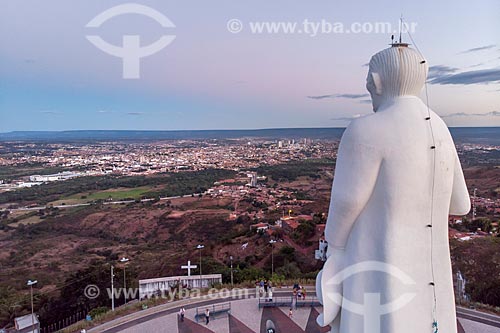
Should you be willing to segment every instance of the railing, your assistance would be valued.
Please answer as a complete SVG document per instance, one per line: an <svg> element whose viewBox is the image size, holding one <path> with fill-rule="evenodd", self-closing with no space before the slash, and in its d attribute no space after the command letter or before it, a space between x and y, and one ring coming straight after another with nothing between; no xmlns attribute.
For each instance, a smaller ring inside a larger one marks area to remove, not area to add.
<svg viewBox="0 0 500 333"><path fill-rule="evenodd" d="M56 322L54 322L50 324L46 324L40 328L40 332L43 333L50 333L55 332L73 324L77 322L85 319L88 312L88 310L86 311L82 311L75 313L75 314L63 319Z"/></svg>
<svg viewBox="0 0 500 333"><path fill-rule="evenodd" d="M470 320L477 322L483 323L483 324L495 327L500 328L500 316L492 314L482 312L474 310L461 307L456 307L457 317Z"/></svg>
<svg viewBox="0 0 500 333"><path fill-rule="evenodd" d="M195 319L197 323L200 319L205 319L205 313L206 309L209 309L210 313L210 319L217 319L217 316L221 314L230 313L231 311L231 303L229 302L230 303L214 304L202 307L197 307L196 310Z"/></svg>
<svg viewBox="0 0 500 333"><path fill-rule="evenodd" d="M259 298L258 306L259 308L270 307L289 307L293 308L302 307L311 307L322 306L316 296L306 297L306 299L300 298L296 298L293 296L277 296L279 297L274 297L270 300L267 298Z"/></svg>

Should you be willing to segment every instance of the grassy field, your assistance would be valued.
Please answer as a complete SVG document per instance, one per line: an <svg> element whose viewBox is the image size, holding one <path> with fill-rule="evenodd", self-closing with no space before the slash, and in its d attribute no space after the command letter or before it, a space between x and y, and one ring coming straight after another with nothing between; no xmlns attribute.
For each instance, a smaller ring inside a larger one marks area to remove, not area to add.
<svg viewBox="0 0 500 333"><path fill-rule="evenodd" d="M41 217L36 215L32 216L29 216L28 215L20 217L20 221L9 224L10 227L12 227L16 228L20 225L34 224L39 223L43 220L39 218Z"/></svg>
<svg viewBox="0 0 500 333"><path fill-rule="evenodd" d="M110 198L114 200L121 200L129 198L134 199L138 199L142 197L146 193L150 191L154 187L150 186L142 186L144 187L130 188L121 188L99 191L95 192L81 193L77 194L67 197L67 199L79 199L87 201L100 200L106 200ZM64 199L61 200L64 201Z"/></svg>
<svg viewBox="0 0 500 333"><path fill-rule="evenodd" d="M80 204L93 202L97 200L106 200L110 199L118 201L126 199L140 199L143 195L155 187L151 186L142 186L144 187L132 188L119 188L99 191L93 192L84 192L64 197L58 200L49 203L54 206Z"/></svg>
<svg viewBox="0 0 500 333"><path fill-rule="evenodd" d="M11 227L18 227L19 225L34 224L38 223L42 221L36 211L32 211L28 212L24 211L15 211L17 212L12 212L9 216L9 220L5 221L3 222L7 224ZM13 221L10 223L8 221Z"/></svg>
<svg viewBox="0 0 500 333"><path fill-rule="evenodd" d="M78 177L59 182L51 182L36 186L0 193L0 204L6 204L22 206L34 204L41 205L65 199L88 199L93 200L114 198L112 199L132 198L139 198L143 195L152 198L160 196L177 196L206 191L214 182L234 176L235 172L231 170L215 169L208 169L190 172L168 173L149 176L140 175L136 176L118 176L114 175Z"/></svg>
<svg viewBox="0 0 500 333"><path fill-rule="evenodd" d="M25 163L27 164L23 164L14 166L0 166L0 179L7 180L19 179L19 178L37 174L44 175L48 174L52 174L67 170L63 168L59 167L52 167L42 164L31 164Z"/></svg>

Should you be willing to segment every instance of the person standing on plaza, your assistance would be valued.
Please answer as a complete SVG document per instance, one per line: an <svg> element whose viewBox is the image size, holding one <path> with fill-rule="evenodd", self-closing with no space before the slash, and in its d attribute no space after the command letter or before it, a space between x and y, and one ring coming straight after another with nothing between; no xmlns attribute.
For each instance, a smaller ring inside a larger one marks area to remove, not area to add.
<svg viewBox="0 0 500 333"><path fill-rule="evenodd" d="M185 308L183 307L182 306L179 312L179 314L181 322L185 321L184 320L185 314Z"/></svg>
<svg viewBox="0 0 500 333"><path fill-rule="evenodd" d="M207 308L205 312L206 324L207 325L209 324L210 316L210 312L208 308Z"/></svg>

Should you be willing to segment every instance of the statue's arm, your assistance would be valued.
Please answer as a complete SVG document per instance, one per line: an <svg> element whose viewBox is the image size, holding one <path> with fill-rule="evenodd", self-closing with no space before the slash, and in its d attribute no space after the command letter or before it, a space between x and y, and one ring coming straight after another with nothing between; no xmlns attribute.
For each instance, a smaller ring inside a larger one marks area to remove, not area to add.
<svg viewBox="0 0 500 333"><path fill-rule="evenodd" d="M327 223L325 231L325 237L328 243L329 255L336 249L342 250L345 246L352 228L357 218L368 202L375 186L382 160L382 156L381 151L372 145L370 141L364 138L366 134L361 127L351 126L345 131L340 144L335 171L332 193Z"/></svg>
<svg viewBox="0 0 500 333"><path fill-rule="evenodd" d="M451 197L450 204L449 214L454 215L466 215L470 211L471 205L469 193L466 184L462 168L458 156L455 151L455 157L454 172L452 193Z"/></svg>

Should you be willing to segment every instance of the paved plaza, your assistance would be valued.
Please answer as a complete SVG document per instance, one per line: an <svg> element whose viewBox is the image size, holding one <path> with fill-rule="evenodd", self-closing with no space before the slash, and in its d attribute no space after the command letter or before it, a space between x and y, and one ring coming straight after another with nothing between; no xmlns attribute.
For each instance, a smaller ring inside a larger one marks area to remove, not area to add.
<svg viewBox="0 0 500 333"><path fill-rule="evenodd" d="M196 307L186 309L185 320L181 322L176 310L172 309L169 313L144 321L138 320L104 332L143 333L256 333L265 332L266 324L270 319L274 324L277 332L292 333L327 333L329 329L321 328L316 324L316 318L322 310L321 308L309 307L296 309L290 319L289 314L289 308L274 307L259 309L255 299L231 301L231 313L223 313L212 316L207 326L202 317L197 323L195 319ZM500 333L500 328L495 327L460 318L459 323L459 333ZM199 308L200 313L206 308L210 308L210 304Z"/></svg>

